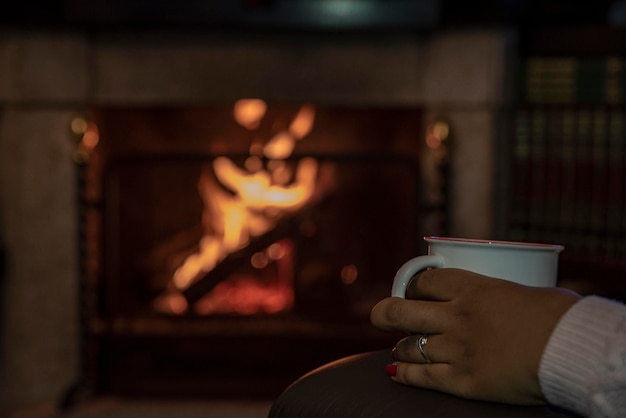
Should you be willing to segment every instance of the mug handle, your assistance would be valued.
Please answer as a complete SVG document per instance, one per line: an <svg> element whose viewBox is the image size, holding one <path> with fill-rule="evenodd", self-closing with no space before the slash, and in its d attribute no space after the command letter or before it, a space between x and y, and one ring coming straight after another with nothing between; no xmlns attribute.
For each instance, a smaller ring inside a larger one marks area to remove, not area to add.
<svg viewBox="0 0 626 418"><path fill-rule="evenodd" d="M440 268L444 266L444 260L441 256L435 255L426 255L413 258L402 265L396 274L393 282L391 296L396 297L405 298L406 292L406 288L410 280L420 271L430 267L433 268Z"/></svg>

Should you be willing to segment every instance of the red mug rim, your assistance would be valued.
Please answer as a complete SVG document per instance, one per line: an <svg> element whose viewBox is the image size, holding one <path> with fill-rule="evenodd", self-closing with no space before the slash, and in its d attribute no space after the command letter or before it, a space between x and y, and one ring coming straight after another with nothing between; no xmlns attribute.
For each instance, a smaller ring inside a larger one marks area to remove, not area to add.
<svg viewBox="0 0 626 418"><path fill-rule="evenodd" d="M477 244L482 245L487 245L500 248L510 248L536 250L545 250L560 251L564 249L563 246L555 244L538 243L495 240L478 239L462 238L446 237L434 236L425 236L424 240L430 244L432 242L446 242L463 245L473 245Z"/></svg>

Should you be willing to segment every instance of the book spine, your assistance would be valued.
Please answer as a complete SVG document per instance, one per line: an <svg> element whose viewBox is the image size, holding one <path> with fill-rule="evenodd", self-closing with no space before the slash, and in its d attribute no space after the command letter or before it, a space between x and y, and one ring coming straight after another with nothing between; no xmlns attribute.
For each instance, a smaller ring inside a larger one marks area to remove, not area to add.
<svg viewBox="0 0 626 418"><path fill-rule="evenodd" d="M528 240L527 231L529 220L530 186L530 179L532 171L530 143L531 139L531 128L529 110L522 108L517 110L514 121L513 130L513 139L512 156L513 162L511 176L511 194L510 205L511 209L510 220L510 239L517 241L524 241Z"/></svg>
<svg viewBox="0 0 626 418"><path fill-rule="evenodd" d="M557 58L532 57L527 60L525 67L525 94L524 98L529 103L541 103L545 104L564 103L572 103L576 101L577 75L577 60L569 57Z"/></svg>
<svg viewBox="0 0 626 418"><path fill-rule="evenodd" d="M547 131L545 172L544 185L545 190L544 197L545 203L544 212L544 237L541 241L548 242L554 242L559 239L559 235L561 220L560 218L563 201L563 179L564 163L562 154L564 146L563 129L563 108L553 106L546 109L547 119Z"/></svg>
<svg viewBox="0 0 626 418"><path fill-rule="evenodd" d="M575 213L576 201L575 203L577 189L576 184L576 133L577 111L571 107L567 107L562 111L561 129L561 164L562 168L561 179L560 196L559 233L559 239L555 242L560 242L567 243L572 241L572 231L575 231L576 223Z"/></svg>
<svg viewBox="0 0 626 418"><path fill-rule="evenodd" d="M626 120L623 109L612 109L608 125L608 167L606 229L608 238L607 247L607 253L610 258L615 259L619 259L621 254L626 254L626 217L624 213L624 207L626 206L625 195L626 186L624 177L626 176L625 146Z"/></svg>
<svg viewBox="0 0 626 418"><path fill-rule="evenodd" d="M606 222L607 194L608 172L608 146L607 142L608 136L608 117L606 109L602 106L599 106L594 109L592 117L591 146L591 151L590 156L592 169L591 178L590 212L588 242L590 254L592 258L597 260L606 254L606 243L607 239L605 230Z"/></svg>
<svg viewBox="0 0 626 418"><path fill-rule="evenodd" d="M531 160L529 204L529 220L528 237L530 241L538 242L544 239L543 234L546 224L545 220L547 196L546 179L548 171L547 163L548 139L548 116L546 110L541 107L535 107L531 113L531 130L530 153Z"/></svg>
<svg viewBox="0 0 626 418"><path fill-rule="evenodd" d="M593 169L590 158L591 148L592 110L586 107L581 107L579 111L576 125L575 160L575 176L574 181L576 185L576 190L574 204L575 232L571 246L575 253L588 253L589 249L588 234L588 225L591 214L592 182L592 175Z"/></svg>

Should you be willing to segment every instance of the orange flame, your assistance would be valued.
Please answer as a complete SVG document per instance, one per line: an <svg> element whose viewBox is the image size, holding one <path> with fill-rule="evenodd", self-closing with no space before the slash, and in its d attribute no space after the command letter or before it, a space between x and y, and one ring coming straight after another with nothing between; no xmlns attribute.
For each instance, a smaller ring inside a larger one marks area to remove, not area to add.
<svg viewBox="0 0 626 418"><path fill-rule="evenodd" d="M259 126L261 120L265 114L267 107L266 103L264 101L257 99L241 99L234 104L233 115L236 121L241 125L251 130Z"/></svg>
<svg viewBox="0 0 626 418"><path fill-rule="evenodd" d="M242 169L227 157L219 157L213 161L212 167L207 167L201 175L198 186L200 195L204 203L203 223L205 231L197 252L189 256L175 272L172 281L174 286L180 291L186 289L202 274L210 271L229 254L246 246L251 238L262 235L272 229L281 216L306 204L315 191L318 168L318 162L310 157L298 161L294 173L284 160L292 154L296 142L308 134L313 126L315 111L313 107L304 105L299 111L287 130L279 133L265 144L262 153L270 159L265 169L258 157L251 156ZM285 288L286 284L254 282L249 276L219 283L213 290L210 298L206 297L196 304L196 312L203 313L227 310L222 304L226 301L237 306L229 309L242 313L250 311L276 312L293 303L293 290ZM235 121L252 130L265 114L266 107L264 102L255 99L236 102L234 111ZM267 259L278 260L277 254L283 246L268 248ZM178 303L176 311L181 310Z"/></svg>

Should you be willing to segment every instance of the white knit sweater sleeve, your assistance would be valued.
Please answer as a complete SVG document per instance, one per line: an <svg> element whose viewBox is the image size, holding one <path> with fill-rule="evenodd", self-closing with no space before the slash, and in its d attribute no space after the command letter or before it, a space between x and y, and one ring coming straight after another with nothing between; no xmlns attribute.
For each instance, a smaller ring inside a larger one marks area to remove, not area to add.
<svg viewBox="0 0 626 418"><path fill-rule="evenodd" d="M589 296L582 299L572 306L560 320L547 345L542 358L539 373L540 382L544 395L550 403L593 418L602 417L618 418L626 417L626 305L596 296Z"/></svg>

